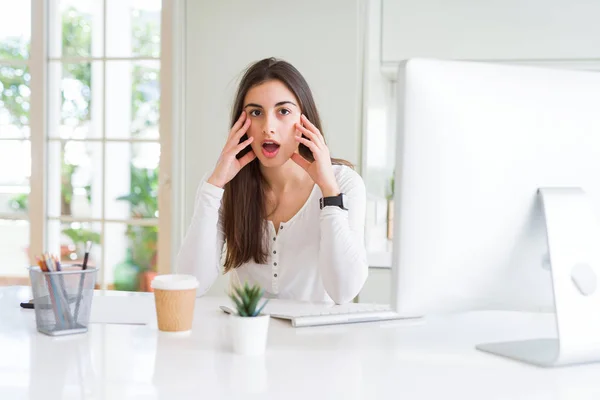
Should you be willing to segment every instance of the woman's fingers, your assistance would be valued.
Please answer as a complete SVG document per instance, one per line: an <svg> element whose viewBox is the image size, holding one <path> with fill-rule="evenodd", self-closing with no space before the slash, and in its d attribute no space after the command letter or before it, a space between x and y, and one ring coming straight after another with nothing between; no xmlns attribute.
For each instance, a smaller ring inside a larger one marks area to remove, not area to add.
<svg viewBox="0 0 600 400"><path fill-rule="evenodd" d="M325 141L323 136L317 127L303 114L301 116L301 120L303 123L308 129L310 131L318 137L320 142L324 144L325 144Z"/></svg>
<svg viewBox="0 0 600 400"><path fill-rule="evenodd" d="M225 147L225 151L233 148L240 144L240 140L244 134L246 134L251 124L251 120L247 119L237 132L234 133L234 134L229 140Z"/></svg>
<svg viewBox="0 0 600 400"><path fill-rule="evenodd" d="M238 119L232 127L228 136L228 140L233 136L234 136L237 131L242 127L245 122L246 118L246 112L244 111L243 110Z"/></svg>
<svg viewBox="0 0 600 400"><path fill-rule="evenodd" d="M319 138L315 133L299 124L296 124L296 127L299 132L303 134L310 140L315 143L319 147L321 147L321 145L324 145Z"/></svg>
<svg viewBox="0 0 600 400"><path fill-rule="evenodd" d="M244 141L238 144L234 149L234 154L236 155L238 154L245 148L249 145L251 144L254 139L252 136Z"/></svg>
<svg viewBox="0 0 600 400"><path fill-rule="evenodd" d="M308 139L297 136L296 135L295 139L309 148L312 152L315 159L317 159L320 152L320 150L316 144Z"/></svg>
<svg viewBox="0 0 600 400"><path fill-rule="evenodd" d="M246 154L238 160L240 164L240 168L242 168L252 161L256 158L256 155L252 150Z"/></svg>

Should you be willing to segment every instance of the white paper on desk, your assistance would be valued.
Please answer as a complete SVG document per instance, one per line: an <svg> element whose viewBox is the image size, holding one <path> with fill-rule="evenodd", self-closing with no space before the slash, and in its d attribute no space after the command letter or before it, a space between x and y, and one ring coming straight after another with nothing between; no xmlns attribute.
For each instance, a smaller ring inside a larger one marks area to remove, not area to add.
<svg viewBox="0 0 600 400"><path fill-rule="evenodd" d="M92 303L92 307L90 317L90 324L133 324L137 325L142 324L147 324L155 320L154 296L112 296L94 295Z"/></svg>

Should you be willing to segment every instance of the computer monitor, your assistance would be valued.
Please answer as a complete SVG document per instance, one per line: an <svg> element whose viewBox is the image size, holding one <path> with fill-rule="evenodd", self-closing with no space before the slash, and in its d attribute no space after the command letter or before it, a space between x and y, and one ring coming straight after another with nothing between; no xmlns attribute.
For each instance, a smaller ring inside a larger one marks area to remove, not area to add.
<svg viewBox="0 0 600 400"><path fill-rule="evenodd" d="M597 222L600 215L600 73L485 63L415 59L404 63L399 70L397 84L398 103L396 184L392 274L393 278L392 304L400 314L413 316L481 309L533 311L556 311L560 341L508 344L495 353L517 352L516 358L545 365L584 361L595 351L594 357L600 360L600 349L590 349L591 341L600 342L600 290L596 291L596 274L600 275L600 235ZM584 341L583 355L572 346L567 342Z"/></svg>

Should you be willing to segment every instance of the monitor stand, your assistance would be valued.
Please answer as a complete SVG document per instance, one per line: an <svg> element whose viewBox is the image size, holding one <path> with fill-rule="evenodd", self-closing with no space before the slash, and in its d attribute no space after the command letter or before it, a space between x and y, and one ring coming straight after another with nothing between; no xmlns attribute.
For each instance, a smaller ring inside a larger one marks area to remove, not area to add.
<svg viewBox="0 0 600 400"><path fill-rule="evenodd" d="M498 343L481 344L475 347L479 350L544 367L553 367L600 361L600 291L597 287L600 270L600 228L588 196L579 188L542 188L538 190L545 218L555 306L555 318L558 337Z"/></svg>

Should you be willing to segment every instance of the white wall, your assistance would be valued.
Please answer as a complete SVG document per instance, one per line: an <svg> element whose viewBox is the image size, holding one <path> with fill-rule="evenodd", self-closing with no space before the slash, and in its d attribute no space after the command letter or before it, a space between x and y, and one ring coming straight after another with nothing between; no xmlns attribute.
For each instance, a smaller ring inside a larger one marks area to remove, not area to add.
<svg viewBox="0 0 600 400"><path fill-rule="evenodd" d="M393 173L395 153L393 137L391 137L390 110L389 105L392 101L393 82L388 81L381 73L381 34L382 4L381 0L373 0L368 3L368 22L366 30L367 34L365 54L364 120L363 155L363 166L362 175L365 181L368 193L367 202L366 241L370 265L375 266L390 264L384 254L390 248L391 243L385 240L386 235L387 203L385 196L388 195L390 179Z"/></svg>
<svg viewBox="0 0 600 400"><path fill-rule="evenodd" d="M307 80L315 96L324 126L323 130L333 156L344 158L360 166L362 109L362 43L364 4L362 0L304 0L300 3L288 4L273 0L240 1L232 0L187 0L186 9L186 83L184 155L185 159L184 194L185 210L183 223L187 226L193 213L193 201L197 186L202 176L212 170L223 145L229 129L229 117L235 89L243 70L251 63L265 57L273 56L285 59L297 67ZM214 288L213 293L222 294L222 282Z"/></svg>
<svg viewBox="0 0 600 400"><path fill-rule="evenodd" d="M394 62L413 57L429 57L459 59L502 60L532 60L583 59L600 57L600 2L592 0L456 0L449 1L431 0L383 0L383 43L382 62Z"/></svg>

